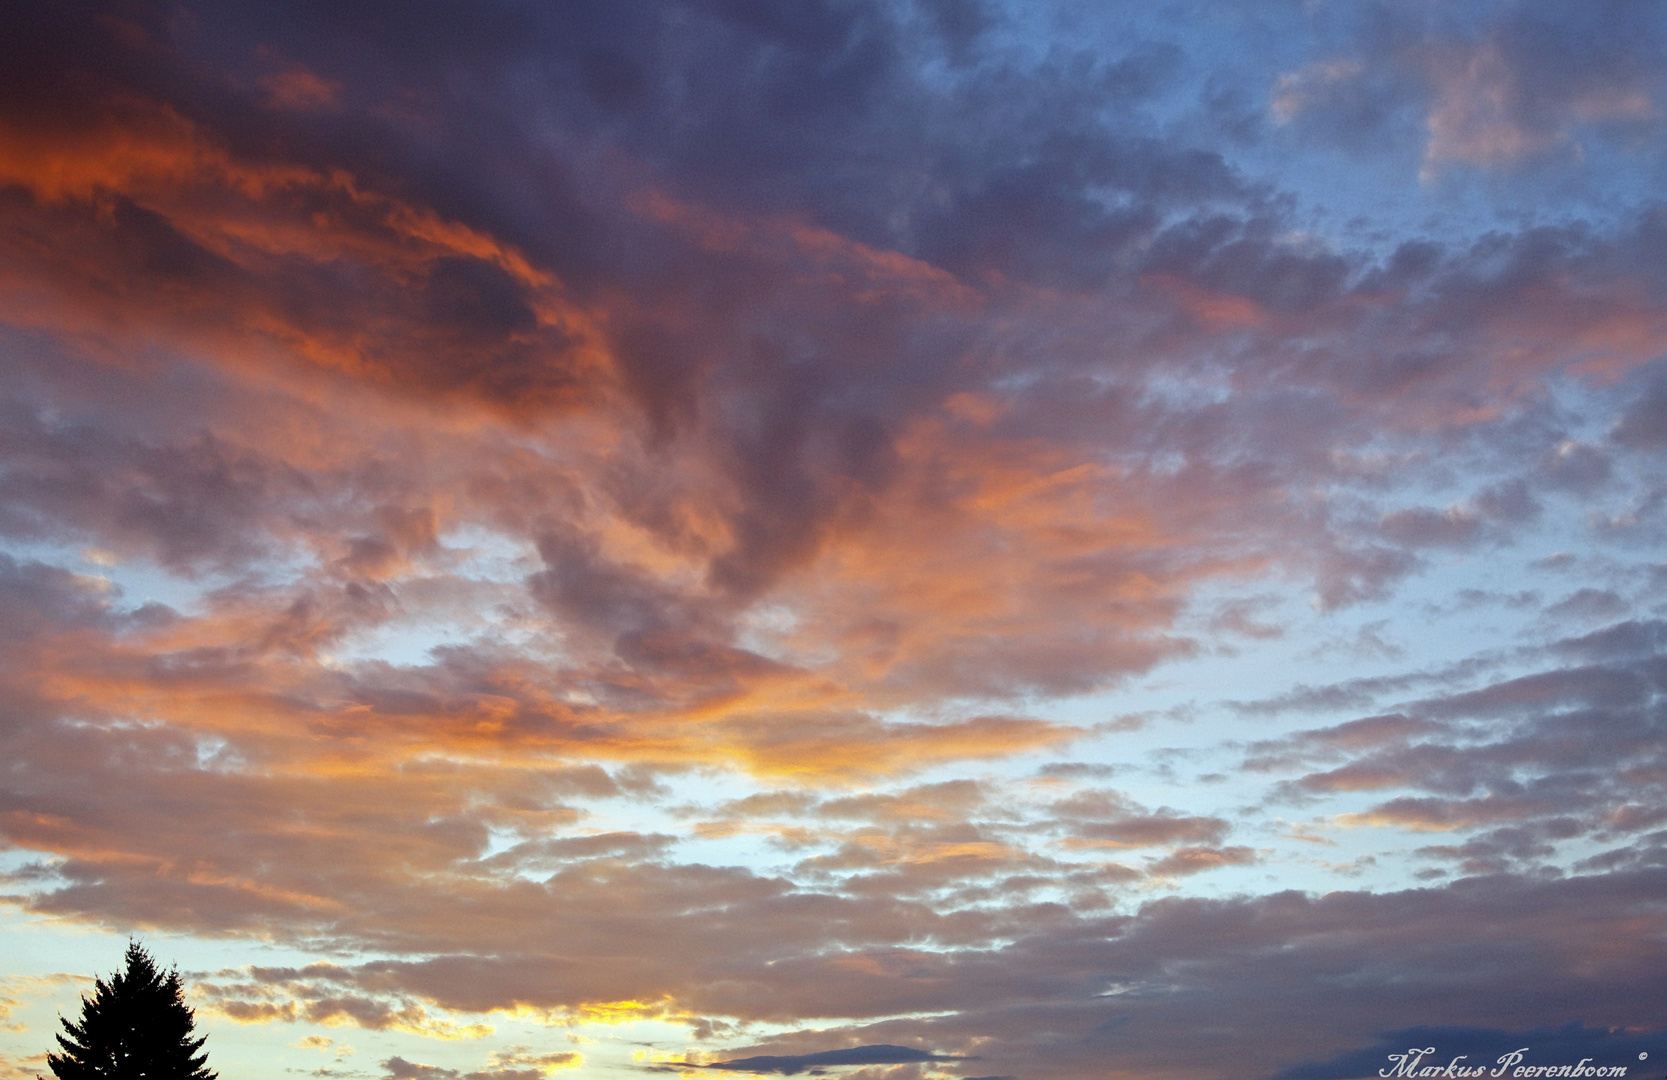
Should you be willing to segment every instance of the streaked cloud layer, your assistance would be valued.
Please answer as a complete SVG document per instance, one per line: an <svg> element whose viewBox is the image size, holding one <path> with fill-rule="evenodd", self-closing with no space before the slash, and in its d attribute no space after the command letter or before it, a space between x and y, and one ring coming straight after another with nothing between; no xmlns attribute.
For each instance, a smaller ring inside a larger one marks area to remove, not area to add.
<svg viewBox="0 0 1667 1080"><path fill-rule="evenodd" d="M25 951L0 984L0 1074L33 1077L52 1019L133 932L182 965L223 1075L528 1080L552 1073L833 1073L862 1079L1360 1076L1415 1043L1489 1059L1521 1046L1643 1070L1667 1031L1667 483L1667 17L1656 3L1011 5L961 0L522 4L162 4L14 4L0 22L0 834L6 938Z"/></svg>

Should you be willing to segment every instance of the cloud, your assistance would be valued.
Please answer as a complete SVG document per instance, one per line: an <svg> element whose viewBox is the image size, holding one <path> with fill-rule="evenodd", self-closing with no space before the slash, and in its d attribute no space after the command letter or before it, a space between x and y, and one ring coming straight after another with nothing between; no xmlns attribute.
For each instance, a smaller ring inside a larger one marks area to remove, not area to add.
<svg viewBox="0 0 1667 1080"><path fill-rule="evenodd" d="M10 1080L26 1080L39 1074L39 1070L48 1066L46 1051L26 1056L0 1055L0 1069L5 1070L0 1075L4 1075Z"/></svg>
<svg viewBox="0 0 1667 1080"><path fill-rule="evenodd" d="M1224 866L1249 864L1258 861L1255 852L1246 846L1217 848L1189 846L1177 848L1168 855L1150 864L1148 872L1160 876L1175 876L1192 874Z"/></svg>
<svg viewBox="0 0 1667 1080"><path fill-rule="evenodd" d="M1552 4L1495 11L1490 19L1420 22L1391 11L1349 12L1336 19L1350 47L1277 75L1269 91L1269 110L1274 120L1359 154L1382 149L1387 140L1422 142L1422 179L1429 183L1453 165L1512 170L1558 154L1578 161L1588 140L1625 140L1660 123L1662 86L1655 58L1664 30L1658 18L1625 4Z"/></svg>
<svg viewBox="0 0 1667 1080"><path fill-rule="evenodd" d="M1659 24L1647 19L1634 24L1624 4L1599 10L1564 4L1540 14L1504 20L1487 38L1473 47L1434 51L1430 59L1436 94L1427 118L1430 137L1425 160L1431 166L1450 161L1490 166L1510 164L1572 141L1577 126L1649 122L1658 118L1660 87L1645 58L1660 32ZM1582 42L1580 49L1570 48L1571 39Z"/></svg>
<svg viewBox="0 0 1667 1080"><path fill-rule="evenodd" d="M396 1055L381 1062L384 1074L390 1080L537 1080L558 1070L579 1067L583 1062L583 1055L577 1052L567 1051L535 1056L525 1054L493 1055L490 1068L468 1072L412 1062ZM505 1068L510 1064L527 1064L528 1068Z"/></svg>
<svg viewBox="0 0 1667 1080"><path fill-rule="evenodd" d="M41 997L60 991L66 986L87 985L92 982L91 978L66 974L43 976L7 976L0 979L0 1029L23 1033L29 1026L21 1020L12 1020L14 1013L25 1006L28 999Z"/></svg>
<svg viewBox="0 0 1667 1080"><path fill-rule="evenodd" d="M807 1071L818 1071L832 1066L901 1064L964 1060L952 1055L947 1056L912 1047L878 1044L794 1055L763 1055L702 1064L682 1063L683 1067L712 1068L761 1074L772 1073L791 1075Z"/></svg>
<svg viewBox="0 0 1667 1080"><path fill-rule="evenodd" d="M1140 847L1202 841L1207 842L1220 841L1231 825L1221 818L1163 812L1143 813L1111 792L1084 791L1053 805L1054 812L1070 822L1073 835L1081 840L1121 847Z"/></svg>
<svg viewBox="0 0 1667 1080"><path fill-rule="evenodd" d="M990 3L631 3L414 9L23 4L0 51L15 88L0 118L0 819L6 904L51 923L262 942L333 963L231 968L194 985L203 1014L293 1044L296 1024L373 1030L388 1080L524 1080L579 1057L499 1047L512 1022L680 1024L737 1071L978 1065L1002 1076L1271 1074L1447 1019L1483 1030L1655 1023L1662 823L1659 453L1667 280L1661 212L1630 181L1659 165L1660 20L1637 5L1464 7L1421 22L1393 10L1254 4L1184 27L1108 10L1042 16ZM425 1064L404 1037L480 1040L480 1071ZM1306 892L1205 898L1218 881L1253 890L1269 875ZM1317 869L1302 835L1359 849ZM1577 177L1576 152L1631 164ZM1374 875L1326 893L1343 866Z"/></svg>
<svg viewBox="0 0 1667 1080"><path fill-rule="evenodd" d="M1667 443L1667 399L1667 379L1658 376L1645 385L1640 396L1620 418L1613 432L1613 437L1624 445L1651 448Z"/></svg>

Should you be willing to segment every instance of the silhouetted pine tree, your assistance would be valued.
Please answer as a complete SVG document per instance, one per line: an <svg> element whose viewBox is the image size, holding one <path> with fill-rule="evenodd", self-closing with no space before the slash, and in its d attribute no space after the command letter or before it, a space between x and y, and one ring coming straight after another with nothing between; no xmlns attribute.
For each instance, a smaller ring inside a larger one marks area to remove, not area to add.
<svg viewBox="0 0 1667 1080"><path fill-rule="evenodd" d="M83 997L83 1009L79 1024L60 1018L67 1034L55 1037L65 1053L48 1055L48 1065L59 1080L216 1080L217 1074L206 1068L206 1054L198 1054L207 1036L193 1039L194 1014L184 1001L178 970L161 973L149 953L135 941L126 949L126 972L113 974L108 983L100 979L91 998Z"/></svg>

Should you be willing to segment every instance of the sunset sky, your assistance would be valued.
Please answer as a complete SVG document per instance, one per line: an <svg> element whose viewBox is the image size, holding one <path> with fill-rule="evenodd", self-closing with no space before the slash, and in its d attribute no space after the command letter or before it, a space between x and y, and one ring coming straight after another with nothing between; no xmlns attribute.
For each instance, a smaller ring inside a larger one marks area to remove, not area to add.
<svg viewBox="0 0 1667 1080"><path fill-rule="evenodd" d="M283 0L11 0L0 21L0 1080L43 1075L53 1033L134 936L181 973L221 1080L487 1080L828 1074L852 1080L1335 1080L1373 1076L1411 1046L1480 1064L1528 1046L1527 1064L1625 1065L1648 1080L1667 1073L1667 13L1661 1L1079 0Z"/></svg>

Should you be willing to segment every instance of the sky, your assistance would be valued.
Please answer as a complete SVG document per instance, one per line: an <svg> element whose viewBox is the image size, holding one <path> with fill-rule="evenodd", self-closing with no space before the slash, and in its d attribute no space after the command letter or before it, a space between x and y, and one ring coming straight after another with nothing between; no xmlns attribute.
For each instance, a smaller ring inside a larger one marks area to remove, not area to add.
<svg viewBox="0 0 1667 1080"><path fill-rule="evenodd" d="M292 0L12 0L0 20L0 1080L46 1075L53 1033L136 939L179 974L223 1080L491 1080L818 1075L864 1080L1351 1080L1430 1062L1667 1071L1667 120L1667 7L1656 0L1105 2L1062 0Z"/></svg>

